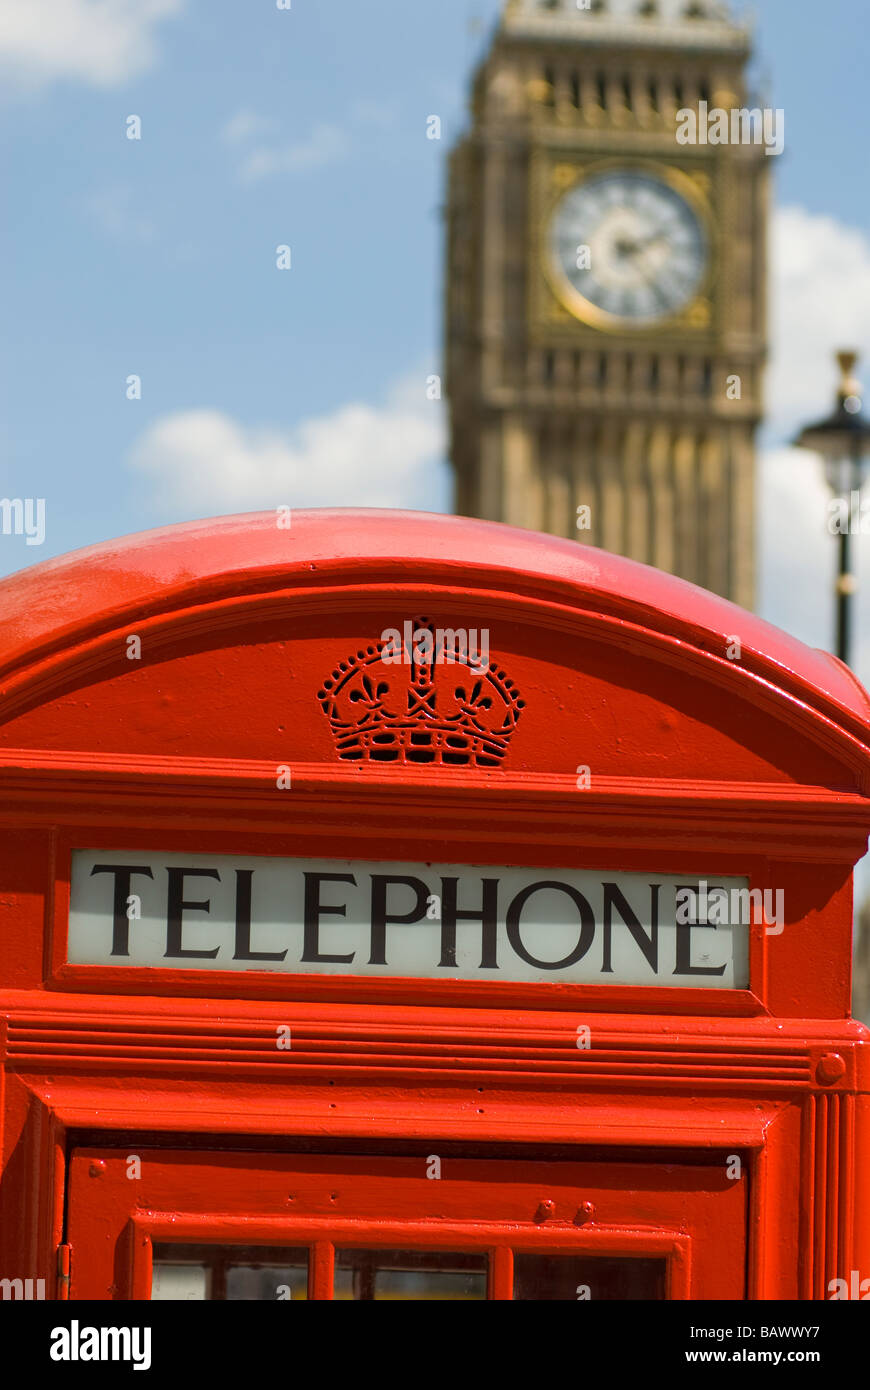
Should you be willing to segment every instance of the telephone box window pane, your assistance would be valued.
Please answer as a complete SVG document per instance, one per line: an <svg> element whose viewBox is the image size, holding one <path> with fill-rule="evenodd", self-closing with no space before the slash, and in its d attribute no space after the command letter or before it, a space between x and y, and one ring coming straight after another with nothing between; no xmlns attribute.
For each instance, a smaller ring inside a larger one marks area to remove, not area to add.
<svg viewBox="0 0 870 1390"><path fill-rule="evenodd" d="M295 1301L307 1299L308 1277L307 1257L295 1267L285 1263L277 1265L269 1264L231 1264L226 1268L226 1301Z"/></svg>
<svg viewBox="0 0 870 1390"><path fill-rule="evenodd" d="M514 1300L608 1301L665 1300L666 1260L642 1258L567 1256L514 1252Z"/></svg>
<svg viewBox="0 0 870 1390"><path fill-rule="evenodd" d="M209 1301L211 1297L211 1270L206 1265L200 1264L172 1263L155 1260L153 1264L151 1301Z"/></svg>
<svg viewBox="0 0 870 1390"><path fill-rule="evenodd" d="M429 1250L406 1251L392 1250L338 1250L335 1255L334 1300L408 1301L478 1301L486 1299L488 1262L485 1254L458 1253Z"/></svg>
<svg viewBox="0 0 870 1390"><path fill-rule="evenodd" d="M263 1301L306 1300L308 1295L308 1248L213 1245L177 1245L167 1243L153 1246L152 1300Z"/></svg>

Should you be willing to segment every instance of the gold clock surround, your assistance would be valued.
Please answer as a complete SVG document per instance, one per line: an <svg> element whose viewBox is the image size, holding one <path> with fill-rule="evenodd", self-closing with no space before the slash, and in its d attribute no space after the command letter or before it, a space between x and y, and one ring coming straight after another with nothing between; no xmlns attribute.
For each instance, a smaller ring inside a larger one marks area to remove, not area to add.
<svg viewBox="0 0 870 1390"><path fill-rule="evenodd" d="M709 328L711 317L711 294L717 259L716 232L709 202L695 179L672 166L652 160L613 157L587 164L570 165L564 160L550 168L551 178L538 229L538 258L548 287L562 309L567 311L571 318L605 333L619 334L636 333L647 335L672 328ZM705 237L706 261L703 276L695 293L678 311L649 321L636 321L615 315L591 303L569 283L553 258L549 232L555 212L568 192L605 173L635 173L658 179L679 194L697 216Z"/></svg>

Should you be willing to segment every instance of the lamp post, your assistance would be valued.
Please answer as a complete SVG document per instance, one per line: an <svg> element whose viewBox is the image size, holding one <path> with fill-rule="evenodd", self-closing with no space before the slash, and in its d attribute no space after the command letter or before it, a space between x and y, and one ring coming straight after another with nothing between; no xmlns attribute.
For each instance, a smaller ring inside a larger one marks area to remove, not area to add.
<svg viewBox="0 0 870 1390"><path fill-rule="evenodd" d="M795 441L796 445L813 451L823 456L826 481L834 496L844 504L839 509L839 567L836 591L836 654L845 663L849 663L851 599L857 588L857 582L852 572L851 535L861 532L860 495L870 469L870 420L863 413L862 388L853 375L858 356L856 352L842 351L837 354L841 375L835 411L830 417L805 427Z"/></svg>

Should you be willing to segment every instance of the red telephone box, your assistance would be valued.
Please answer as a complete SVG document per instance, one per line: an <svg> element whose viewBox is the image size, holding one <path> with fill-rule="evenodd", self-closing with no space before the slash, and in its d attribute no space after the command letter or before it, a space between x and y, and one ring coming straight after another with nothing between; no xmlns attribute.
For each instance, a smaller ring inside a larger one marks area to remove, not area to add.
<svg viewBox="0 0 870 1390"><path fill-rule="evenodd" d="M3 1031L0 1277L3 1296L85 1299L829 1299L870 1291L868 1031L849 1018L853 870L870 829L870 700L847 669L706 592L610 554L499 525L413 514L344 511L245 515L147 533L34 567L0 585L0 1015Z"/></svg>

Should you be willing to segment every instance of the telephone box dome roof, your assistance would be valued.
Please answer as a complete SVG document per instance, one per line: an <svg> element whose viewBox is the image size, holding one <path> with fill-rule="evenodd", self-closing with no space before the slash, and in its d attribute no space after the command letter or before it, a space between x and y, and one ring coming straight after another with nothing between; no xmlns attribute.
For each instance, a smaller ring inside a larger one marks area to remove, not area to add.
<svg viewBox="0 0 870 1390"><path fill-rule="evenodd" d="M498 523L428 513L358 509L293 511L290 529L278 528L275 512L252 513L184 523L111 540L32 566L0 582L0 696L11 676L106 627L239 593L303 586L316 574L319 581L373 583L406 577L529 596L550 596L586 612L596 611L678 642L684 648L722 658L735 637L740 643L740 658L733 661L735 679L758 678L842 727L864 744L870 744L870 697L850 670L831 655L812 649L777 628L721 598L673 576L603 550Z"/></svg>

